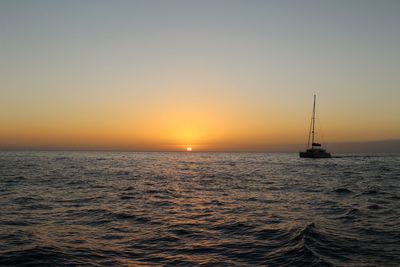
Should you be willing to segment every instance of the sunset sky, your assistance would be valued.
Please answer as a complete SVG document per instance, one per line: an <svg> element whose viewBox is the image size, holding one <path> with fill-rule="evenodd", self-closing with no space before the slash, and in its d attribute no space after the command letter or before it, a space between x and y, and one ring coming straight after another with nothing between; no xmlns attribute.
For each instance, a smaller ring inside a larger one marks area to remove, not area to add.
<svg viewBox="0 0 400 267"><path fill-rule="evenodd" d="M285 1L241 1L237 0L187 1L144 0L140 1L77 1L19 1L0 1L0 148L87 149L117 149L163 151L184 150L190 145L194 151L211 150L267 150L274 145L304 144L307 140L313 93L317 94L318 124L323 132L318 137L324 142L340 142L400 139L400 1Z"/></svg>

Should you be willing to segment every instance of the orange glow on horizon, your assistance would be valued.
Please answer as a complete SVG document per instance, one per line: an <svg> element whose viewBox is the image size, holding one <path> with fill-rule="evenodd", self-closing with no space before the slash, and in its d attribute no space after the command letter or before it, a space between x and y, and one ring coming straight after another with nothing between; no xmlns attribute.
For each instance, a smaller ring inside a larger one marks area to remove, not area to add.
<svg viewBox="0 0 400 267"><path fill-rule="evenodd" d="M162 96L157 95L150 99L145 99L149 105L145 105L139 101L132 103L130 99L105 101L101 103L94 102L71 109L68 102L62 103L58 106L51 104L32 107L37 112L13 117L11 116L3 117L0 126L0 148L77 149L153 151L187 151L189 145L197 151L267 150L277 145L306 143L309 123L310 101L292 102L289 107L269 100L267 106L263 101L230 98L213 92L211 86L204 84L204 88L191 88L193 97L185 90L184 84L173 88L161 88L166 91ZM359 136L364 137L361 141L396 137L397 128L381 120L371 124L369 120L359 120L351 125L348 121L338 119L337 110L332 110L321 104L321 110L326 111L321 118L324 126L322 143L336 141L360 140ZM197 101L186 101L194 97ZM387 136L382 137L383 131Z"/></svg>

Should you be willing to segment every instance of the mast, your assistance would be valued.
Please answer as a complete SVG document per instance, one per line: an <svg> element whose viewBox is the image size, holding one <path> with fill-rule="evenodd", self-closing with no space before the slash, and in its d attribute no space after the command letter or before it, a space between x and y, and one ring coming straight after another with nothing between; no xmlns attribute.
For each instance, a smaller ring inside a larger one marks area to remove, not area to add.
<svg viewBox="0 0 400 267"><path fill-rule="evenodd" d="M315 107L316 95L314 94L313 110L312 121L312 149L314 146L314 141L315 125Z"/></svg>

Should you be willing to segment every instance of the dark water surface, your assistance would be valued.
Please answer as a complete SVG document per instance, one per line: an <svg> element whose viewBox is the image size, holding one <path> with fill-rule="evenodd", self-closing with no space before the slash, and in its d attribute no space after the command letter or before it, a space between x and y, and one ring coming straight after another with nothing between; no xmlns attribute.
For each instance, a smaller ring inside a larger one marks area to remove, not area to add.
<svg viewBox="0 0 400 267"><path fill-rule="evenodd" d="M295 154L227 153L122 153L100 152L0 152L0 265L103 266L199 266L400 266L400 155L350 155L324 160L301 159Z"/></svg>

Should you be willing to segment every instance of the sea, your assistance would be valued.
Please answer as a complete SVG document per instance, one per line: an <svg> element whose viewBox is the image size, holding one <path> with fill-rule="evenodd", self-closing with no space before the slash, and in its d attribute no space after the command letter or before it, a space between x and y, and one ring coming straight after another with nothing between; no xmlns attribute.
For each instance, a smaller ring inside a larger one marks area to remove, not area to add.
<svg viewBox="0 0 400 267"><path fill-rule="evenodd" d="M0 156L0 266L400 266L400 154L338 154L330 159L300 159L296 153L260 153L140 152L77 152L1 151Z"/></svg>

